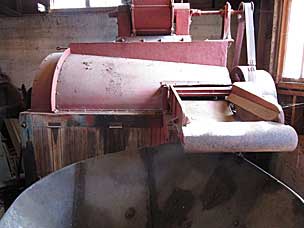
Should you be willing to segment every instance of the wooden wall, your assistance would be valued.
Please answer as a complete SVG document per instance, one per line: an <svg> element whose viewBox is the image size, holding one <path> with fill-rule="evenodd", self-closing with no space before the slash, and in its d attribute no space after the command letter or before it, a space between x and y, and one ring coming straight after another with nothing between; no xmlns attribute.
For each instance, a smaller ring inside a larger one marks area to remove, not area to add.
<svg viewBox="0 0 304 228"><path fill-rule="evenodd" d="M179 142L174 134L169 134L168 129L161 127L147 127L141 128L137 127L123 128L116 129L102 126L99 124L91 124L94 119L94 115L90 115L89 121L77 122L64 116L46 114L25 112L21 114L20 120L23 128L22 133L22 149L24 153L24 162L26 175L33 181L66 166L79 161L94 157L99 157L109 153L132 150L133 151L139 148L150 147L157 145L164 144L168 142Z"/></svg>

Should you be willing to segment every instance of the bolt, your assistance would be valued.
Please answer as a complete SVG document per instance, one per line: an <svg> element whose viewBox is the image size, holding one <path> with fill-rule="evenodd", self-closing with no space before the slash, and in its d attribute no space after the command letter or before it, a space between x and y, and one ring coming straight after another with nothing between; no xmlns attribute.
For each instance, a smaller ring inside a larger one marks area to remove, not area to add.
<svg viewBox="0 0 304 228"><path fill-rule="evenodd" d="M125 213L125 218L127 219L131 219L135 216L136 212L135 208L131 207L130 208L129 207Z"/></svg>

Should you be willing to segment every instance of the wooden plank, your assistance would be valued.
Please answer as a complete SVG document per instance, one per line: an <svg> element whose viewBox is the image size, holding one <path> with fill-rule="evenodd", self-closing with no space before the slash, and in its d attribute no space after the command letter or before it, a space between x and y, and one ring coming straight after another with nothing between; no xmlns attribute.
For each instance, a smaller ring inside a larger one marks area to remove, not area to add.
<svg viewBox="0 0 304 228"><path fill-rule="evenodd" d="M48 174L47 169L48 171L47 157L49 154L48 150L46 150L46 146L44 145L48 145L46 141L47 141L43 134L43 128L34 128L33 130L32 128L33 134L33 138L31 139L36 139L33 141L33 145L35 161L37 173L37 177L39 178L44 176ZM28 153L28 151L25 152Z"/></svg>
<svg viewBox="0 0 304 228"><path fill-rule="evenodd" d="M20 156L21 148L21 128L18 119L4 119L5 124L9 134L11 140L13 144L13 146L16 152L18 157Z"/></svg>
<svg viewBox="0 0 304 228"><path fill-rule="evenodd" d="M294 126L295 126L296 112L296 108L297 96L293 96L292 101L292 108L291 121L291 125Z"/></svg>
<svg viewBox="0 0 304 228"><path fill-rule="evenodd" d="M278 94L286 95L295 96L300 96L304 97L304 91L302 92L303 91L292 90L278 89Z"/></svg>
<svg viewBox="0 0 304 228"><path fill-rule="evenodd" d="M19 104L14 104L12 105L5 105L0 107L0 112L6 111L10 109L13 109L19 107Z"/></svg>
<svg viewBox="0 0 304 228"><path fill-rule="evenodd" d="M45 126L45 124L52 126L59 123L61 127L70 127L74 126L85 127L109 127L111 122L114 124L123 123L123 127L141 127L139 128L159 127L163 126L163 111L157 111L153 110L151 111L138 112L126 111L104 112L96 113L98 112L76 113L72 112L58 113L35 113L35 117L33 120L33 125L37 126ZM32 115L32 112L23 112L22 115Z"/></svg>
<svg viewBox="0 0 304 228"><path fill-rule="evenodd" d="M1 13L8 16L22 16L20 15L22 14L17 11L10 8L5 5L0 3L0 13Z"/></svg>
<svg viewBox="0 0 304 228"><path fill-rule="evenodd" d="M303 47L302 59L301 72L301 77L299 78L303 79L304 77L304 45Z"/></svg>
<svg viewBox="0 0 304 228"><path fill-rule="evenodd" d="M281 16L279 15L280 11L280 5L282 4L281 1L274 1L273 11L273 23L271 39L270 61L269 66L269 72L270 74L275 76L275 80L278 82L276 77L277 73L277 67L278 59L275 57L278 56L279 48L279 38L280 34L279 33L281 21Z"/></svg>
<svg viewBox="0 0 304 228"><path fill-rule="evenodd" d="M258 10L259 14L258 36L257 39L257 68L260 69L264 69L268 71L269 71L270 65L269 67L270 61L270 59L274 57L270 56L271 39L273 23L273 8L274 2L273 0L269 0L267 1L261 1L260 4L260 9Z"/></svg>
<svg viewBox="0 0 304 228"><path fill-rule="evenodd" d="M280 36L280 40L278 57L277 77L276 81L278 82L282 80L283 69L284 65L286 49L287 42L288 28L289 17L291 6L291 2L293 1L285 0L281 8L280 13L282 20L281 25Z"/></svg>
<svg viewBox="0 0 304 228"><path fill-rule="evenodd" d="M14 163L14 159L12 159L5 142L3 142L3 137L0 131L0 163L1 167L0 168L1 172L0 176L1 176L0 182L9 180L12 176L16 175L16 164Z"/></svg>
<svg viewBox="0 0 304 228"><path fill-rule="evenodd" d="M296 82L279 82L277 86L278 86L278 88L286 89L297 90L304 91L304 83Z"/></svg>
<svg viewBox="0 0 304 228"><path fill-rule="evenodd" d="M273 111L279 113L280 111L279 105L275 103L269 101L265 99L259 91L254 83L250 82L238 82L233 84L232 90L230 96L229 94L228 100L233 103L237 100L231 100L233 94L234 99L237 96L241 97L245 100L243 101L247 100L257 104L264 107L265 109L269 109L269 111Z"/></svg>
<svg viewBox="0 0 304 228"><path fill-rule="evenodd" d="M8 78L1 77L1 74L0 77L0 85L6 84L5 85L9 83L10 82L6 79Z"/></svg>
<svg viewBox="0 0 304 228"><path fill-rule="evenodd" d="M22 133L24 136L29 133L34 135L29 139L33 143L37 173L40 178L48 174L75 162L109 153L121 151L127 148L140 148L148 146L161 144L164 129L161 126L153 130L150 128L135 128L111 129L107 127L94 126L94 122L90 124L89 127L79 126L77 122L66 123L72 119L55 116L57 115L44 115L29 113L22 113L20 117L22 121L26 123L26 127L22 128ZM83 119L92 120L92 115L83 115ZM29 142L23 142L23 148Z"/></svg>
<svg viewBox="0 0 304 228"><path fill-rule="evenodd" d="M23 10L23 0L16 0L16 8L19 13L22 14Z"/></svg>

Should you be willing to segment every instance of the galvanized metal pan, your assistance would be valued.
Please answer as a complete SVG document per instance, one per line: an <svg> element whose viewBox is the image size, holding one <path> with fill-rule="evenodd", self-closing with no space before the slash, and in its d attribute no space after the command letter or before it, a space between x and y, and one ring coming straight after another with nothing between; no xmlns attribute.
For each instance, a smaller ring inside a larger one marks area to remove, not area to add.
<svg viewBox="0 0 304 228"><path fill-rule="evenodd" d="M304 227L304 206L301 200L277 182L246 162L232 154L184 154L180 145L166 145L161 147L146 149L141 151L123 152L107 155L100 159L92 159L72 165L56 172L39 181L23 192L6 213L0 222L0 227L11 227L32 228L36 227L51 228L58 227L62 228L69 227L105 227L109 228L148 227L186 227L190 228L203 227L214 227L219 228L236 227L247 228L270 227L283 228L290 227L297 228Z"/></svg>

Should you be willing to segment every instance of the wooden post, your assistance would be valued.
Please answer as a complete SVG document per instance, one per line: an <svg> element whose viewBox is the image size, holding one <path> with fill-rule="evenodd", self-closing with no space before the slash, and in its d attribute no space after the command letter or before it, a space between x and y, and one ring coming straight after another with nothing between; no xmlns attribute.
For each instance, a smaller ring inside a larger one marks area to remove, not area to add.
<svg viewBox="0 0 304 228"><path fill-rule="evenodd" d="M295 124L296 112L296 104L297 96L293 96L292 99L292 108L291 112L292 110L291 117L291 124L294 128Z"/></svg>
<svg viewBox="0 0 304 228"><path fill-rule="evenodd" d="M90 8L90 0L86 0L86 8Z"/></svg>
<svg viewBox="0 0 304 228"><path fill-rule="evenodd" d="M16 0L16 10L20 13L22 14L23 10L23 0Z"/></svg>

